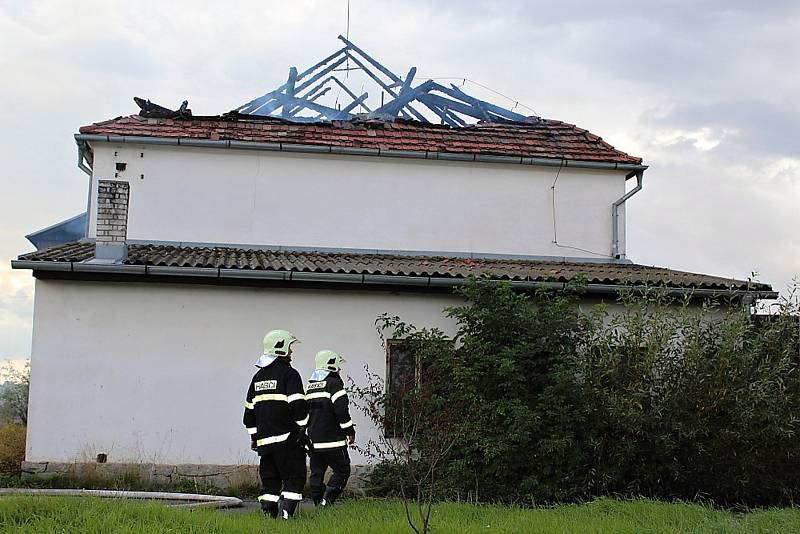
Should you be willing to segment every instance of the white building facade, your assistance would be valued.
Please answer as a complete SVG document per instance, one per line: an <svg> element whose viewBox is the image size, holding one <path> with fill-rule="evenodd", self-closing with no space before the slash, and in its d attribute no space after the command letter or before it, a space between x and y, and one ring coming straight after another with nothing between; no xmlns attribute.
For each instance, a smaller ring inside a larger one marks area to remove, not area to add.
<svg viewBox="0 0 800 534"><path fill-rule="evenodd" d="M293 363L305 377L313 371L313 354L324 347L340 351L348 361L344 374L360 382L365 366L385 377L388 356L374 322L380 314L398 315L412 323L453 331L455 325L444 318L443 308L461 303L451 290L471 274L487 270L527 291L543 284L559 287L579 274L587 275L590 298L612 299L620 287L660 284L682 294L752 298L772 295L769 286L748 286L746 282L640 266L626 260L624 204L642 185L642 161L614 149L589 133L551 120L540 124L454 128L366 123L303 125L267 119L196 118L162 119L128 117L86 127L76 136L90 181L86 235L81 239L21 256L12 266L33 271L36 283L30 402L26 465L31 472L54 472L54 466L95 461L100 453L111 463L165 466L214 466L216 470L257 463L241 424L244 394L266 330L285 327L300 338ZM351 406L361 444L382 432ZM354 464L367 460L353 451Z"/></svg>
<svg viewBox="0 0 800 534"><path fill-rule="evenodd" d="M627 171L552 167L517 164L321 154L260 150L224 149L95 142L92 199L97 197L97 180L113 178L131 183L128 239L134 242L176 242L337 249L542 256L611 258L612 252L612 204L625 195ZM619 210L620 254L624 257L624 206ZM89 210L89 238L96 238L96 211ZM119 162L125 163L125 171L114 171Z"/></svg>

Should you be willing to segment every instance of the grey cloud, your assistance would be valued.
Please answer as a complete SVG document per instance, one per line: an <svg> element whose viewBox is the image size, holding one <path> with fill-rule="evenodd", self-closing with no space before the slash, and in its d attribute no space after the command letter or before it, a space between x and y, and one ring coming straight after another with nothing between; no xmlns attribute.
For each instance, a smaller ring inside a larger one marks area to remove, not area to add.
<svg viewBox="0 0 800 534"><path fill-rule="evenodd" d="M468 76L532 106L541 115L579 124L649 163L644 191L632 199L629 212L629 252L636 261L717 274L746 276L753 267L761 269L764 280L782 288L800 266L800 255L792 229L797 227L798 172L788 169L770 198L747 186L762 180L763 165L781 156L799 157L795 139L800 138L800 109L794 102L800 91L800 4L795 1L588 1L531 2L409 0L405 2L351 0L351 38L396 72L419 66L419 76ZM196 113L219 114L283 83L289 66L308 67L340 46L335 36L346 31L342 0L266 4L261 1L199 4L193 1L129 3L100 0L76 0L72 3L0 1L0 22L15 31L0 47L14 52L0 57L5 72L15 73L0 84L0 100L9 103L0 118L0 155L5 164L0 199L0 258L11 258L30 249L23 235L79 212L85 204L87 180L75 167L75 146L71 136L80 125L137 111L130 98L136 94L170 106L187 97ZM699 151L688 138L666 148L655 141L664 130L694 131L704 127L738 131L709 152ZM30 332L0 325L0 354L26 354ZM13 317L31 316L23 301L13 300ZM737 157L748 159L745 169L731 167ZM476 94L503 103L496 95Z"/></svg>
<svg viewBox="0 0 800 534"><path fill-rule="evenodd" d="M555 58L559 64L579 66L599 78L612 77L619 81L647 86L644 90L658 94L664 93L700 101L722 95L738 95L739 99L758 90L763 68L770 67L787 69L782 81L786 94L793 94L792 87L800 90L800 80L791 72L800 68L795 36L800 29L800 5L795 2L721 2L561 2L557 3L525 2L504 3L501 8L496 2L444 3L440 17L446 23L436 33L447 32L452 57L469 57L479 61L504 61L509 57L518 70L536 66L546 58ZM465 40L470 40L469 54L463 54ZM560 75L560 67L555 67L549 74Z"/></svg>
<svg viewBox="0 0 800 534"><path fill-rule="evenodd" d="M764 188L757 170L753 175L738 175L734 162L719 161L711 154L699 154L696 150L681 160L654 165L645 174L645 189L632 199L626 211L628 219L629 249L633 260L641 263L662 265L684 270L742 278L754 271L759 271L761 280L772 284L776 290L784 290L794 276L800 275L800 248L795 243L796 228L800 227L800 218L796 211L796 199L788 188Z"/></svg>
<svg viewBox="0 0 800 534"><path fill-rule="evenodd" d="M28 320L31 314L33 306L32 294L29 287L9 291L4 294L0 303L0 313L7 312L8 314L21 320Z"/></svg>
<svg viewBox="0 0 800 534"><path fill-rule="evenodd" d="M518 0L509 2L499 2L491 0L455 1L455 0L436 2L436 8L443 16L465 18L502 17L513 19L525 18L533 32L539 26L565 22L595 21L608 19L622 22L633 19L653 19L673 22L701 24L710 22L731 13L744 13L757 20L763 17L788 14L798 11L797 3L791 0L775 0L764 2L754 2L750 0L675 0L668 2L657 0L620 0L608 2L600 2L576 0L563 0L559 2ZM417 0L404 3L422 7L431 6L431 1Z"/></svg>
<svg viewBox="0 0 800 534"><path fill-rule="evenodd" d="M159 77L164 70L165 66L161 60L147 48L122 38L103 38L102 43L89 39L83 41L57 45L59 49L56 55L61 58L76 63L90 72L101 73L105 76L112 75L130 78L146 78L150 79Z"/></svg>
<svg viewBox="0 0 800 534"><path fill-rule="evenodd" d="M723 139L718 151L733 156L744 155L800 157L800 108L784 103L752 100L713 102L706 104L686 104L677 107L668 114L656 116L652 114L644 115L643 122L646 126L658 128L670 127L692 130L708 127L716 130L718 135L723 130L734 132Z"/></svg>

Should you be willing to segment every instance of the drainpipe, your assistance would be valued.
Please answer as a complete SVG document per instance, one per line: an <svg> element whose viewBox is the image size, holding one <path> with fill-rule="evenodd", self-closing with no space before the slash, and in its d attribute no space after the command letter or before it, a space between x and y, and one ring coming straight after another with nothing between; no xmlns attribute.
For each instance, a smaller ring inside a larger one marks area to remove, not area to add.
<svg viewBox="0 0 800 534"><path fill-rule="evenodd" d="M623 259L624 254L620 253L620 238L619 215L619 208L630 198L636 193L642 189L643 174L645 170L636 170L626 175L626 181L635 175L637 180L637 186L613 203L612 208L612 256L616 259Z"/></svg>
<svg viewBox="0 0 800 534"><path fill-rule="evenodd" d="M90 223L92 212L92 199L93 177L93 169L84 163L84 161L88 162L91 166L93 163L91 153L87 141L79 140L76 139L76 143L78 148L78 168L89 176L88 192L87 197L87 216L84 234L84 238L89 236Z"/></svg>
<svg viewBox="0 0 800 534"><path fill-rule="evenodd" d="M77 141L78 151L78 168L91 177L92 175L92 169L84 163L84 160L91 164L91 160L87 155L87 143L84 141Z"/></svg>

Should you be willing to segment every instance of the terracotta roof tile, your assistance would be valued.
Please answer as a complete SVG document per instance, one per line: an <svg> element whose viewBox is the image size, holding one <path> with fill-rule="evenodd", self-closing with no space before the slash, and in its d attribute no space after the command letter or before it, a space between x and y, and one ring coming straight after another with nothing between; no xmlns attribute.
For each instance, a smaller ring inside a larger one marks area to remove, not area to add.
<svg viewBox="0 0 800 534"><path fill-rule="evenodd" d="M601 138L574 126L560 121L541 119L531 123L480 123L459 128L408 121L387 122L372 120L334 121L330 123L294 123L275 118L242 115L195 117L187 119L147 119L137 116L120 117L80 128L81 134L179 138L296 143L326 146L361 148L391 148L401 150L462 153L581 160L614 163L640 164L642 160L615 149Z"/></svg>

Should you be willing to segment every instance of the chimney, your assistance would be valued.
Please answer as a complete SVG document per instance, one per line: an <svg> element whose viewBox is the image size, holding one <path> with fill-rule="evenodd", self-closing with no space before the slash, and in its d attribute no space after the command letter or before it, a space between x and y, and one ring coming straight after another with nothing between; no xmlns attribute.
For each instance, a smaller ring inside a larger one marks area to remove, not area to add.
<svg viewBox="0 0 800 534"><path fill-rule="evenodd" d="M104 180L99 180L98 185L95 258L99 260L110 261L123 261L127 256L128 248L126 243L129 199L129 183L124 181Z"/></svg>

